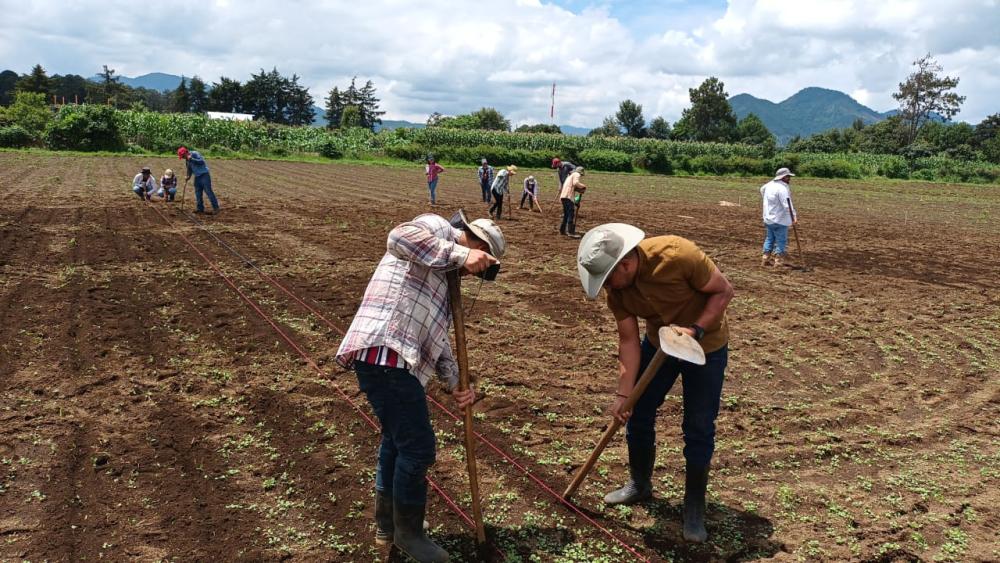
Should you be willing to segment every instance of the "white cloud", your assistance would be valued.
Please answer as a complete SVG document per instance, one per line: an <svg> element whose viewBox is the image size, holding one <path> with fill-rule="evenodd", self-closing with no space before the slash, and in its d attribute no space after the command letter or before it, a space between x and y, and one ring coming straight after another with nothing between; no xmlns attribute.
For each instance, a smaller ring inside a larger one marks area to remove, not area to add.
<svg viewBox="0 0 1000 563"><path fill-rule="evenodd" d="M711 74L721 78L730 94L745 92L777 102L809 85L848 91L879 111L892 108L891 93L910 70L910 62L931 51L949 74L961 77L959 91L968 97L961 118L974 122L995 111L1000 67L1000 8L996 0L955 0L944 7L929 0L890 0L874 3L857 0L731 0L723 14L700 13L698 24L664 17L661 29L641 35L600 7L571 11L535 0L487 0L461 3L442 0L366 2L292 0L280 3L255 0L176 4L117 0L69 2L0 0L0 62L22 73L38 62L52 72L92 75L105 63L128 76L158 71L217 80L220 75L244 80L261 68L277 67L283 74L298 74L319 103L333 85L345 85L353 75L375 81L388 117L423 121L430 112L459 113L490 105L501 110L516 123L547 121L551 83L558 82L556 107L558 123L595 126L627 96L644 105L648 119L659 114L674 122L688 102L686 92Z"/></svg>

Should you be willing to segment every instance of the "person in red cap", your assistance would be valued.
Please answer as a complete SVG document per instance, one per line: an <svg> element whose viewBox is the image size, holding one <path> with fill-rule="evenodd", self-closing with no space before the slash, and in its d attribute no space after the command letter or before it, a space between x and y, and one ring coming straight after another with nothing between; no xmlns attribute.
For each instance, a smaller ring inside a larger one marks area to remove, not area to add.
<svg viewBox="0 0 1000 563"><path fill-rule="evenodd" d="M207 194L213 209L212 214L218 214L220 209L218 201L212 189L211 178L207 164L201 154L196 151L190 151L185 147L182 146L176 151L179 158L186 161L186 170L185 185L193 174L196 203L196 208L195 213L205 213L203 194Z"/></svg>
<svg viewBox="0 0 1000 563"><path fill-rule="evenodd" d="M574 163L567 161L562 161L557 157L552 159L551 167L558 170L559 187L564 185L566 180L569 176L577 167Z"/></svg>

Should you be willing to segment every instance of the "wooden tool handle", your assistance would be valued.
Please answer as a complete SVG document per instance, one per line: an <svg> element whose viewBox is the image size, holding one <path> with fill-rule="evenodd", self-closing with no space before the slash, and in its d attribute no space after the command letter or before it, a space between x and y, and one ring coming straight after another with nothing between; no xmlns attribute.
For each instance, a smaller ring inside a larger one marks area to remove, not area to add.
<svg viewBox="0 0 1000 563"><path fill-rule="evenodd" d="M455 331L456 353L459 370L459 382L458 389L464 391L470 388L470 378L467 349L464 328L464 315L462 307L459 270L447 271L449 299ZM478 474L475 453L475 437L472 424L473 420L472 405L464 408L464 419L465 449L470 485L477 540L479 544L485 543L486 539L481 509L478 481Z"/></svg>
<svg viewBox="0 0 1000 563"><path fill-rule="evenodd" d="M572 481L563 494L564 500L569 500L583 482L600 457L603 451L622 425L617 418L613 418L612 422L584 465L579 470ZM630 411L642 395L665 361L667 356L662 350L658 349L622 407L622 411Z"/></svg>

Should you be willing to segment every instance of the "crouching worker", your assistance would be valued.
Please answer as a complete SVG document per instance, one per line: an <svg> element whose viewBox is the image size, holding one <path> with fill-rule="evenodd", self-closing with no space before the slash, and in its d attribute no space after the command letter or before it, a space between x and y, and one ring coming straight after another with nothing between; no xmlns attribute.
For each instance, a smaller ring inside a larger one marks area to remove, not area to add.
<svg viewBox="0 0 1000 563"><path fill-rule="evenodd" d="M683 516L683 536L687 541L703 542L708 538L705 526L706 489L715 442L715 429L728 353L728 329L725 311L733 295L733 287L708 256L691 241L675 236L644 237L643 231L627 224L613 223L594 228L583 237L578 250L578 271L587 297L594 300L603 286L606 290L607 303L617 322L618 342L618 384L610 413L626 425L630 480L624 487L608 494L604 501L611 505L636 503L652 497L652 476L655 459L655 423L658 410L679 374L683 383L683 414L682 427L686 468ZM699 342L707 356L704 367L669 356L631 412L621 410L640 374L652 359L658 346L658 329L667 325L676 325ZM645 320L646 334L640 337L638 318Z"/></svg>
<svg viewBox="0 0 1000 563"><path fill-rule="evenodd" d="M156 182L152 175L149 167L143 167L140 173L134 177L132 187L133 192L142 200L149 201L156 190Z"/></svg>
<svg viewBox="0 0 1000 563"><path fill-rule="evenodd" d="M448 553L423 534L427 492L426 471L435 461L435 435L431 426L425 391L428 380L435 374L461 409L475 402L474 390L458 391L458 368L449 341L448 328L452 323L446 272L459 269L462 274L487 275L487 269L505 254L505 238L494 222L484 218L468 222L461 210L451 222L435 214L424 214L394 228L388 235L387 251L376 268L355 317L337 352L337 360L343 367L353 367L361 388L382 426L382 437L376 463L376 543L393 542L398 548L419 562L448 561Z"/></svg>
<svg viewBox="0 0 1000 563"><path fill-rule="evenodd" d="M157 196L162 198L166 201L174 201L177 188L177 179L174 173L171 169L166 169L160 180L160 189L157 193Z"/></svg>

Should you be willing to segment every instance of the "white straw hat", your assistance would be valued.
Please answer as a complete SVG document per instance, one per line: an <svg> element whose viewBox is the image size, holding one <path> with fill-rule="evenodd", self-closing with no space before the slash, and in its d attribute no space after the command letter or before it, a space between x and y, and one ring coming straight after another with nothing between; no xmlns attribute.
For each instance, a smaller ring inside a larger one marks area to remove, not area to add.
<svg viewBox="0 0 1000 563"><path fill-rule="evenodd" d="M504 236L498 225L493 220L482 218L469 222L463 210L460 208L457 214L461 223L468 227L476 237L483 241L488 245L490 254L495 258L499 260L505 254L506 248L506 244ZM455 226L454 218L451 223Z"/></svg>
<svg viewBox="0 0 1000 563"><path fill-rule="evenodd" d="M646 235L643 231L631 225L620 223L609 223L593 228L585 234L578 247L578 271L585 293L589 299L595 299L613 269Z"/></svg>
<svg viewBox="0 0 1000 563"><path fill-rule="evenodd" d="M791 176L793 177L796 175L791 172L789 168L784 167L777 170L775 175L774 180L779 180L787 176Z"/></svg>

